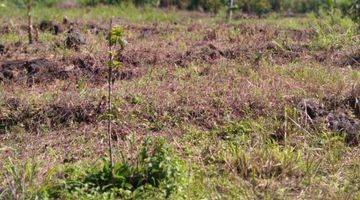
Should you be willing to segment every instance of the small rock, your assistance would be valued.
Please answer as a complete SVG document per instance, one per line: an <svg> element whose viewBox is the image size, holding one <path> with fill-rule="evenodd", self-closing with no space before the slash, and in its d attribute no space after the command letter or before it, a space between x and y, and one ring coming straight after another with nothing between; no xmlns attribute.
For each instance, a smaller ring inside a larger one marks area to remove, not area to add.
<svg viewBox="0 0 360 200"><path fill-rule="evenodd" d="M72 48L79 49L80 46L84 44L85 44L85 39L79 31L72 28L68 31L68 34L65 40L65 44L67 48Z"/></svg>
<svg viewBox="0 0 360 200"><path fill-rule="evenodd" d="M29 61L25 63L24 67L29 75L33 75L36 74L45 69L52 64L48 61L48 60L40 58L41 59L36 59Z"/></svg>
<svg viewBox="0 0 360 200"><path fill-rule="evenodd" d="M63 32L62 27L60 25L56 24L52 27L51 32L53 32L53 34L58 35L58 34Z"/></svg>
<svg viewBox="0 0 360 200"><path fill-rule="evenodd" d="M0 54L4 54L5 52L5 46L2 44L0 44Z"/></svg>
<svg viewBox="0 0 360 200"><path fill-rule="evenodd" d="M70 66L66 66L64 70L67 71L71 71L76 67L73 65L68 65Z"/></svg>
<svg viewBox="0 0 360 200"><path fill-rule="evenodd" d="M45 31L51 27L52 25L52 21L44 20L43 19L40 23L39 28L41 31Z"/></svg>
<svg viewBox="0 0 360 200"><path fill-rule="evenodd" d="M360 124L359 120L355 119L343 112L338 112L334 113L329 113L326 119L328 123L328 126L331 130L345 134L345 142L350 145L356 145L359 143L360 139Z"/></svg>
<svg viewBox="0 0 360 200"><path fill-rule="evenodd" d="M106 33L107 32L107 28L103 25L102 24L98 24L95 22L89 22L86 26L87 28L91 33L98 34L102 32L102 33Z"/></svg>

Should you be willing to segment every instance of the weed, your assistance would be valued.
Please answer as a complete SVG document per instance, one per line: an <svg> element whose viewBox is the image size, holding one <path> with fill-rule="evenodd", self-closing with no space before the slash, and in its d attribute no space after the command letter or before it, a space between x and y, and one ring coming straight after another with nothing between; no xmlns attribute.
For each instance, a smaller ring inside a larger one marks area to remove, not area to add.
<svg viewBox="0 0 360 200"><path fill-rule="evenodd" d="M242 123L232 123L220 129L219 133L218 131L218 136L223 139L233 139L237 137L241 136L245 134L248 134L251 129L250 128L250 123L244 122L240 122Z"/></svg>
<svg viewBox="0 0 360 200"><path fill-rule="evenodd" d="M15 163L10 157L4 164L3 168L4 170L2 174L4 178L2 184L6 187L0 190L0 199L16 199L20 200L31 199L35 199L37 196L37 188L35 180L37 176L37 169L38 171L37 165L29 161L22 164Z"/></svg>
<svg viewBox="0 0 360 200"><path fill-rule="evenodd" d="M355 29L352 21L348 18L342 18L340 14L335 14L329 15L324 12L321 12L321 18L324 20L318 20L314 28L317 34L317 40L313 43L313 47L327 50L336 49L340 49L349 44L353 43L354 36L356 35L356 29Z"/></svg>

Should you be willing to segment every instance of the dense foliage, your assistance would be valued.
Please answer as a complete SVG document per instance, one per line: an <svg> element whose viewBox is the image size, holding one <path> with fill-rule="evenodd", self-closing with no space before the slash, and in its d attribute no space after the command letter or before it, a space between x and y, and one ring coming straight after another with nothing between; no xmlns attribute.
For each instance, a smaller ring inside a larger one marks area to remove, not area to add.
<svg viewBox="0 0 360 200"><path fill-rule="evenodd" d="M358 21L360 8L359 0L337 0L339 1L331 0L234 0L235 7L243 12L261 15L271 12L297 13L318 12L323 9L326 10L332 10L334 7L340 10L345 14L352 14ZM180 9L202 10L216 13L221 9L228 5L228 0L69 0L66 2L75 2L81 5L90 6L94 6L100 4L112 4L131 3L138 6L144 6L144 5L160 7L176 7ZM46 6L52 6L65 0L34 0ZM19 6L23 6L23 0L15 0L10 2L12 2Z"/></svg>

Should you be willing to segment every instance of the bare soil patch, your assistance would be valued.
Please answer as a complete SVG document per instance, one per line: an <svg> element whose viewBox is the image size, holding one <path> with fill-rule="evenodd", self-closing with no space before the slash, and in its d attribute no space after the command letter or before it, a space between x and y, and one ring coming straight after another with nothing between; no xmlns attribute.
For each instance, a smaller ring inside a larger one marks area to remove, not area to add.
<svg viewBox="0 0 360 200"><path fill-rule="evenodd" d="M27 60L19 60L0 62L0 82L7 84L24 84L28 86L31 86L35 84L48 84L53 82L56 80L67 80L75 83L80 80L84 80L94 84L104 84L107 79L107 70L104 60L100 60L87 56L83 57L74 57L69 59L51 60L43 58ZM114 80L128 80L137 77L142 72L136 69L127 68L127 69L114 71Z"/></svg>
<svg viewBox="0 0 360 200"><path fill-rule="evenodd" d="M8 130L14 126L21 125L28 131L34 132L38 132L41 127L45 127L53 129L70 125L72 123L95 123L100 115L105 112L106 107L105 100L100 101L97 105L87 102L82 102L78 104L69 104L65 102L59 102L47 105L43 107L38 108L33 106L24 104L17 99L11 98L6 101L1 107L0 124L0 133L4 133L7 129Z"/></svg>

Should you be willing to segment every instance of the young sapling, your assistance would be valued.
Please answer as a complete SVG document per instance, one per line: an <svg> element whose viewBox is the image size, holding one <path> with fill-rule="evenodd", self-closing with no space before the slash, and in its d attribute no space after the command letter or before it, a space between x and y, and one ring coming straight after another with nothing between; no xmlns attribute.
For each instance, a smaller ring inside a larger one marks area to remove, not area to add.
<svg viewBox="0 0 360 200"><path fill-rule="evenodd" d="M109 52L108 50L109 57L109 61L107 62L108 70L108 117L107 115L108 123L108 130L107 128L108 140L109 158L112 168L114 165L113 157L112 142L112 128L111 123L114 117L112 113L112 83L113 85L112 77L113 69L119 68L121 66L121 62L115 59L114 58L125 49L126 42L124 39L124 30L120 27L115 26L114 28L112 25L112 20L110 20L110 24L108 38L108 44ZM119 47L115 49L112 48L115 47Z"/></svg>

